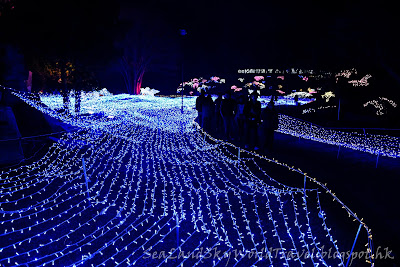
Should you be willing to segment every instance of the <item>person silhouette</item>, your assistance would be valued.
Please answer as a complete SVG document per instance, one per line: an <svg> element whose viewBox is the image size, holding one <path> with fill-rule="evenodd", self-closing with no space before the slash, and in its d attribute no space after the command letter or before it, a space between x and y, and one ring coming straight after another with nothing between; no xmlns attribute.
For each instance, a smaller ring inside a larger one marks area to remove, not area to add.
<svg viewBox="0 0 400 267"><path fill-rule="evenodd" d="M261 121L261 103L257 100L258 96L258 95L257 91L253 91L250 96L250 99L246 104L244 108L244 112L246 119L246 128L247 132L246 145L246 149L250 144L250 148L256 150L258 149L257 144L258 146L258 126Z"/></svg>
<svg viewBox="0 0 400 267"><path fill-rule="evenodd" d="M225 137L226 140L233 140L233 132L232 134L235 111L235 101L232 99L230 90L229 92L228 90L221 103L221 114L224 123Z"/></svg>
<svg viewBox="0 0 400 267"><path fill-rule="evenodd" d="M196 109L198 113L198 115L196 119L200 126L202 126L202 109L203 103L205 99L205 91L203 90L201 90L200 94L201 95L196 98Z"/></svg>
<svg viewBox="0 0 400 267"><path fill-rule="evenodd" d="M261 116L262 120L263 136L263 150L271 152L273 149L274 138L275 130L277 130L279 125L279 121L278 114L275 108L275 104L272 96L271 99L267 106L262 112Z"/></svg>

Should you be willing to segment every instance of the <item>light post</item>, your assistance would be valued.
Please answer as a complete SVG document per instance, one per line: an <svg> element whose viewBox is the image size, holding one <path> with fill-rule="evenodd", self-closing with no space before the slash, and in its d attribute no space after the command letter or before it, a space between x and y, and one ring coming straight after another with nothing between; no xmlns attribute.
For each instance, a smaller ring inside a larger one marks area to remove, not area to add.
<svg viewBox="0 0 400 267"><path fill-rule="evenodd" d="M181 112L183 115L183 100L184 82L184 70L183 72L184 66L184 42L183 40L185 35L187 35L187 33L185 29L180 29L180 34L182 37L182 55L181 72L181 77L182 83L181 98L182 102L181 107Z"/></svg>

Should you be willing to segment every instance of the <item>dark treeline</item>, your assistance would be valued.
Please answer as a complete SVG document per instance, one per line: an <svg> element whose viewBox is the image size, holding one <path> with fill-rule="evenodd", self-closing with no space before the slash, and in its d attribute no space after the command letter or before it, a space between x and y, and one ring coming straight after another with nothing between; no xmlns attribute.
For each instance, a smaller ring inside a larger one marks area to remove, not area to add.
<svg viewBox="0 0 400 267"><path fill-rule="evenodd" d="M177 29L165 22L162 17L154 17L140 5L122 1L51 1L47 0L31 1L16 0L13 8L1 13L0 24L2 30L1 49L1 67L0 83L21 90L26 90L27 85L22 82L28 79L29 71L32 71L32 91L58 90L66 93L73 88L79 90L89 90L95 87L105 87L114 92L138 93L144 76L148 73L150 78L154 78L157 74L161 74L161 79L175 85L177 82L179 54L179 35ZM156 86L151 84L145 84L149 86ZM9 74L11 67L13 71Z"/></svg>
<svg viewBox="0 0 400 267"><path fill-rule="evenodd" d="M241 68L269 66L275 68L295 67L313 69L323 69L332 71L354 67L381 72L380 82L385 83L386 90L396 90L400 83L398 39L393 31L398 26L395 11L390 4L340 1L322 4L312 1L290 1L283 3L244 4L240 1L207 1L200 3L188 1L99 1L1 0L0 4L1 48L1 83L8 79L6 70L10 64L4 55L18 51L23 57L23 80L27 80L28 70L33 70L33 89L58 86L62 88L77 87L70 84L79 82L81 87L97 85L107 87L110 91L137 93L140 85L153 87L166 94L173 93L183 74L185 79L199 75L205 76L218 75L226 77ZM54 67L58 61L58 76L65 75L56 80L43 74L43 69ZM74 79L66 74L71 64L77 72ZM187 29L187 36L181 37L178 29ZM17 50L8 52L10 47ZM92 80L90 73L95 74Z"/></svg>

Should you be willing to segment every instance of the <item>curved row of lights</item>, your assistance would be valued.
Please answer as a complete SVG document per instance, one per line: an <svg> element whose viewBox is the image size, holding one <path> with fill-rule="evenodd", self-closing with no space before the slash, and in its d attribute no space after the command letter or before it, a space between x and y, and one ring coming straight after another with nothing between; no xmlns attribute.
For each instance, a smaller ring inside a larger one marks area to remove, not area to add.
<svg viewBox="0 0 400 267"><path fill-rule="evenodd" d="M362 134L354 132L346 132L330 129L326 129L317 125L282 114L279 114L279 126L278 131L286 134L311 140L349 148L377 155L398 158L400 157L400 138L386 135Z"/></svg>

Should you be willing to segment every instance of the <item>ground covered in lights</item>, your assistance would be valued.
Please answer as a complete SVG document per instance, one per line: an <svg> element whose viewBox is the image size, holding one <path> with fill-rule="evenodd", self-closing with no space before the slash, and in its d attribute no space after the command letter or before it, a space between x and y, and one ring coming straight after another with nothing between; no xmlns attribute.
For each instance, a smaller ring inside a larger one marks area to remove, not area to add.
<svg viewBox="0 0 400 267"><path fill-rule="evenodd" d="M57 113L58 99L43 101L45 105L32 98L21 96L29 105L76 127L75 131L64 134L49 150L43 158L37 162L1 173L0 188L1 217L0 240L0 265L59 266L179 266L341 266L345 260L339 252L333 258L321 257L322 250L335 252L339 249L326 218L320 199L321 190L317 187L308 189L289 187L279 182L279 177L271 177L259 162L243 151L240 156L234 147L205 135L194 122L196 114L194 108L195 98L185 98L182 114L180 98L140 97L117 95L82 101L84 116L74 116ZM343 219L352 220L345 215Z"/></svg>

